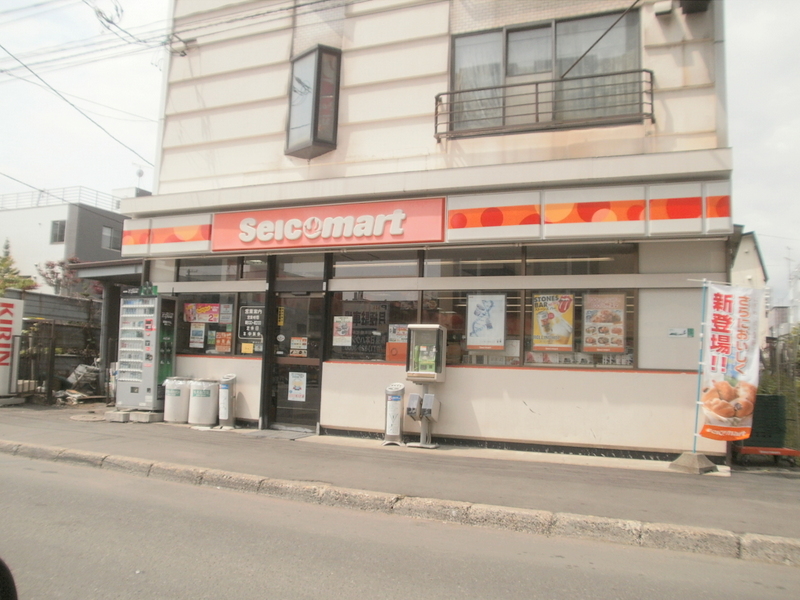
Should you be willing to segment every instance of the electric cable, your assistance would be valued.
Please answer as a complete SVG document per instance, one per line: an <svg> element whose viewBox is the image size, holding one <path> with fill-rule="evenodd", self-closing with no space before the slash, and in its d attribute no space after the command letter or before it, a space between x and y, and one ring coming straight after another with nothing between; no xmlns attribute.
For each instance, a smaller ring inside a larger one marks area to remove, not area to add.
<svg viewBox="0 0 800 600"><path fill-rule="evenodd" d="M49 84L25 64L19 61L26 69L38 79L48 88L87 119L99 128L115 141L127 149L146 162L149 166L154 166L151 162L144 157L129 146L117 138L96 121L87 115L79 108ZM1 44L0 43L0 48L16 60L19 60Z"/></svg>

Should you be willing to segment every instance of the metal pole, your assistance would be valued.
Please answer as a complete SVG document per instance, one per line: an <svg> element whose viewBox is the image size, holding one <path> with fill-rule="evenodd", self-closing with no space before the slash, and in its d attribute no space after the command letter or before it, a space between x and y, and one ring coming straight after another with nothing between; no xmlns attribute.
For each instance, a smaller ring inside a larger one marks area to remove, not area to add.
<svg viewBox="0 0 800 600"><path fill-rule="evenodd" d="M701 390L703 373L704 357L704 344L707 300L708 286L708 281L704 279L703 282L702 307L702 311L700 335L700 343L697 386L695 419L694 423L693 444L692 452L696 454L697 448L697 441L698 435L697 431L699 420L699 415L701 400Z"/></svg>

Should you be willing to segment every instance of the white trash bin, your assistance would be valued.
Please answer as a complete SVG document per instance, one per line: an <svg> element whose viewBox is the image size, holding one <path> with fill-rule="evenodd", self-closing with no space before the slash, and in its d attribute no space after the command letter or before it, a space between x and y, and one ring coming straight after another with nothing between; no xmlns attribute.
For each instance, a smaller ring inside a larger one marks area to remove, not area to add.
<svg viewBox="0 0 800 600"><path fill-rule="evenodd" d="M227 374L222 377L220 381L219 400L219 422L222 427L234 428L236 416L235 411L236 389L235 388L236 374Z"/></svg>
<svg viewBox="0 0 800 600"><path fill-rule="evenodd" d="M188 423L191 379L186 377L168 377L165 382L165 397L164 418L165 422L178 423Z"/></svg>
<svg viewBox="0 0 800 600"><path fill-rule="evenodd" d="M188 420L189 425L196 425L213 426L217 424L219 403L219 383L217 380L205 379L200 379L191 381Z"/></svg>

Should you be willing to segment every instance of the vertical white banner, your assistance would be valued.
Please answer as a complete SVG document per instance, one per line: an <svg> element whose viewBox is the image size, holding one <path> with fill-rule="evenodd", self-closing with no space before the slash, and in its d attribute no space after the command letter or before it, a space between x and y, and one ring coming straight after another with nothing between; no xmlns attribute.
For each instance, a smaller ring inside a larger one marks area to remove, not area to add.
<svg viewBox="0 0 800 600"><path fill-rule="evenodd" d="M17 376L18 362L18 357L14 357L14 336L20 335L22 330L22 321L24 300L0 298L0 396L8 395Z"/></svg>
<svg viewBox="0 0 800 600"><path fill-rule="evenodd" d="M750 436L759 378L759 318L762 313L763 291L716 284L708 284L705 307L701 391L701 401L705 420L699 435L712 439L727 441L746 439Z"/></svg>

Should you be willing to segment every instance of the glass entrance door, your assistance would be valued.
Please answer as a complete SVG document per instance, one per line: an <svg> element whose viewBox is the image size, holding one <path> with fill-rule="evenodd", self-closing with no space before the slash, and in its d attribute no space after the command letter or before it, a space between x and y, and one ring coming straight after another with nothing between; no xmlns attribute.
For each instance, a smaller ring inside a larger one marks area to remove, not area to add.
<svg viewBox="0 0 800 600"><path fill-rule="evenodd" d="M319 420L319 414L321 393L322 338L324 323L324 296L319 293L308 293L301 295L290 293L276 293L274 354L271 372L271 425L315 427Z"/></svg>

